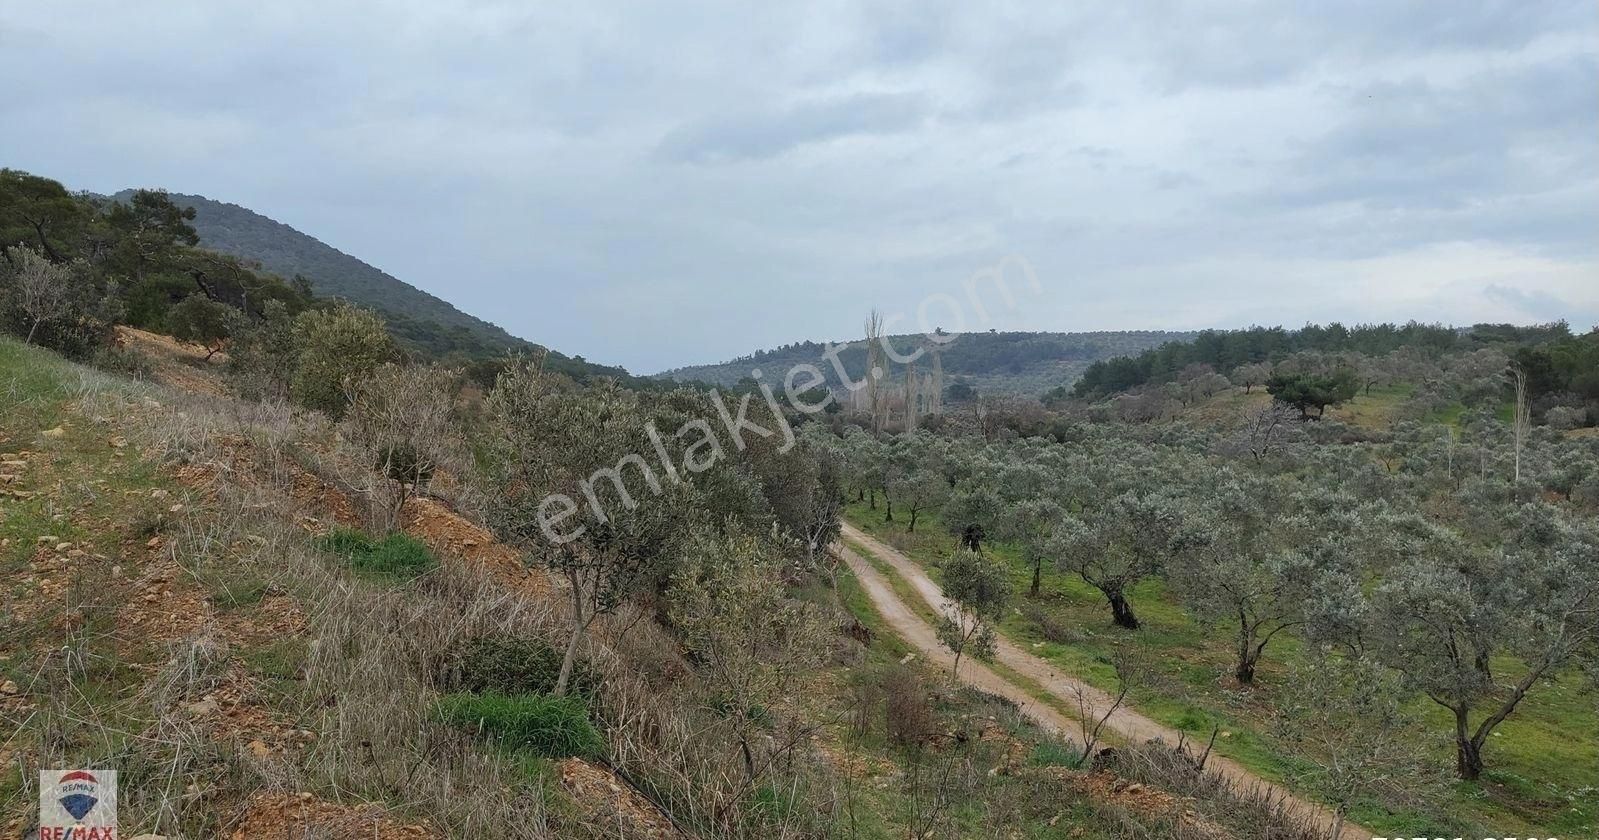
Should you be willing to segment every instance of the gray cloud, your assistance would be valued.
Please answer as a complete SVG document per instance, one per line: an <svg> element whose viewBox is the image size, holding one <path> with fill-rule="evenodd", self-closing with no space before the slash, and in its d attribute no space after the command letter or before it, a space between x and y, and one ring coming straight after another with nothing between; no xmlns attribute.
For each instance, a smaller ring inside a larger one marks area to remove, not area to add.
<svg viewBox="0 0 1599 840"><path fill-rule="evenodd" d="M657 151L666 160L698 163L760 159L772 157L806 144L854 136L898 132L915 127L926 115L926 107L920 96L906 94L861 94L837 99L804 102L778 111L718 116L675 129L662 139Z"/></svg>
<svg viewBox="0 0 1599 840"><path fill-rule="evenodd" d="M709 0L690 9L601 3L543 7L453 0L248 4L176 0L153 9L105 0L11 8L0 21L0 74L20 80L0 103L0 161L100 192L152 184L240 203L300 228L521 334L572 353L645 371L733 356L795 339L853 334L868 306L903 311L1011 252L1037 265L1047 292L990 324L1003 329L1187 328L1343 318L1540 319L1563 313L1583 329L1599 310L1599 99L1599 7L1587 0L1540 3L1232 0L1224 3L1088 4L889 2L790 7Z"/></svg>

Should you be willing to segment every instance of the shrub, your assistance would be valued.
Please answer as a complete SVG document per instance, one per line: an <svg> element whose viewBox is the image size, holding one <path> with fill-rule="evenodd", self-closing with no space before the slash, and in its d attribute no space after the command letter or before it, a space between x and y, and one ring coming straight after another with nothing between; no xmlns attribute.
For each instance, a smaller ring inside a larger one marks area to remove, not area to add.
<svg viewBox="0 0 1599 840"><path fill-rule="evenodd" d="M1567 430L1579 428L1585 424L1587 419L1587 412L1581 408L1566 406L1556 406L1549 409L1545 414L1545 422L1552 428L1559 430Z"/></svg>
<svg viewBox="0 0 1599 840"><path fill-rule="evenodd" d="M486 636L467 640L445 666L440 682L446 690L511 695L552 693L562 662L562 653L539 639L511 636ZM592 697L599 686L599 677L580 662L575 664L571 680L571 690L580 696Z"/></svg>
<svg viewBox="0 0 1599 840"><path fill-rule="evenodd" d="M323 550L345 557L357 571L379 577L403 581L412 580L436 568L438 564L431 551L419 541L402 533L391 534L377 541L358 530L340 528L321 538L319 545Z"/></svg>
<svg viewBox="0 0 1599 840"><path fill-rule="evenodd" d="M896 667L884 675L883 686L887 736L896 745L911 747L923 744L934 732L934 716L927 689L921 677L917 673L906 667Z"/></svg>
<svg viewBox="0 0 1599 840"><path fill-rule="evenodd" d="M547 758L558 759L572 756L595 757L604 753L604 739L590 721L582 701L572 696L483 694L456 693L442 697L437 706L438 717L447 723L472 728L482 736L512 748L529 750Z"/></svg>
<svg viewBox="0 0 1599 840"><path fill-rule="evenodd" d="M310 310L300 314L294 322L293 338L297 351L294 370L289 382L290 392L295 401L306 407L323 411L336 418L341 417L347 405L347 391L351 384L362 380L395 353L383 319L370 311L341 303L328 311Z"/></svg>

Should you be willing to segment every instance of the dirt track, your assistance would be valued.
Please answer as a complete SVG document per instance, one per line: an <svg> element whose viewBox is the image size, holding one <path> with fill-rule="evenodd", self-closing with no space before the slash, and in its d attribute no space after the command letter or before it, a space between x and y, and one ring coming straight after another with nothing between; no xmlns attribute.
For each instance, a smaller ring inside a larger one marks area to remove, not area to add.
<svg viewBox="0 0 1599 840"><path fill-rule="evenodd" d="M873 565L841 542L838 549L885 620L922 656L948 668L953 656L938 643L934 629L903 601ZM1037 684L1068 708L1076 709L1080 691L1096 721L1115 702L1106 692L1060 672L1048 662L1025 651L1000 636L996 661ZM1031 692L969 659L961 667L961 680L1019 703L1033 718L1081 744L1078 723L1049 706L1041 705ZM934 610L942 610L946 602L938 585L914 562L897 550L846 523L843 527L843 537L863 545L913 587ZM1327 808L1300 798L1230 760L1213 754L1207 763L1243 789L1264 788L1307 815L1330 827L1332 815ZM1124 707L1113 712L1105 727L1129 742L1142 743L1156 738L1176 745L1180 733ZM1345 822L1339 840L1370 840L1374 835L1365 828Z"/></svg>

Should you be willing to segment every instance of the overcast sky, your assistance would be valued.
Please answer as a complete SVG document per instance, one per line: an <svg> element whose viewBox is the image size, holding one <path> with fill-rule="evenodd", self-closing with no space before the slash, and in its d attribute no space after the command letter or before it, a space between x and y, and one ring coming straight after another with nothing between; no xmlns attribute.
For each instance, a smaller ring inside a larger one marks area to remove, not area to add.
<svg viewBox="0 0 1599 840"><path fill-rule="evenodd" d="M396 2L0 2L0 162L100 192L149 185L239 203L298 228L533 341L640 372L727 358L791 341L853 336L870 306L907 313L1009 253L1034 265L1044 291L989 310L995 328L1062 330L1228 327L1332 321L1568 321L1585 330L1599 320L1599 2L1477 2L813 3L785 12L772 3L679 4Z"/></svg>

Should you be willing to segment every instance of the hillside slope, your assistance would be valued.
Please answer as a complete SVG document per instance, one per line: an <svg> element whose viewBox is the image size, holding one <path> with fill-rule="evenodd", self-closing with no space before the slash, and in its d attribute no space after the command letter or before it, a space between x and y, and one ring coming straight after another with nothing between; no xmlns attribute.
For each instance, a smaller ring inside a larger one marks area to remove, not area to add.
<svg viewBox="0 0 1599 840"><path fill-rule="evenodd" d="M944 347L942 362L946 382L964 381L981 391L1035 396L1057 386L1070 385L1094 362L1114 357L1132 355L1171 342L1191 340L1196 333L1156 331L1102 332L1072 333L1040 332L990 332L962 334ZM818 364L830 371L830 363L823 361L826 345L807 340L716 364L683 367L656 374L657 378L701 381L730 387L759 367L784 371L800 364ZM840 360L853 377L858 377L865 367L865 343L857 338L853 345L837 353ZM890 343L904 353L926 341L921 335L891 335ZM903 366L892 364L891 381L903 375ZM918 368L925 372L929 363L922 360Z"/></svg>
<svg viewBox="0 0 1599 840"><path fill-rule="evenodd" d="M405 344L431 357L455 353L474 358L496 357L510 350L527 350L538 346L513 335L496 325L459 310L449 302L413 286L306 233L244 207L196 195L168 193L173 202L197 211L192 223L203 247L259 263L263 269L286 278L304 277L317 295L341 298L381 312L390 323L391 330ZM583 378L597 376L630 377L622 368L597 365L551 351L552 368ZM112 198L125 201L134 191L126 189Z"/></svg>

